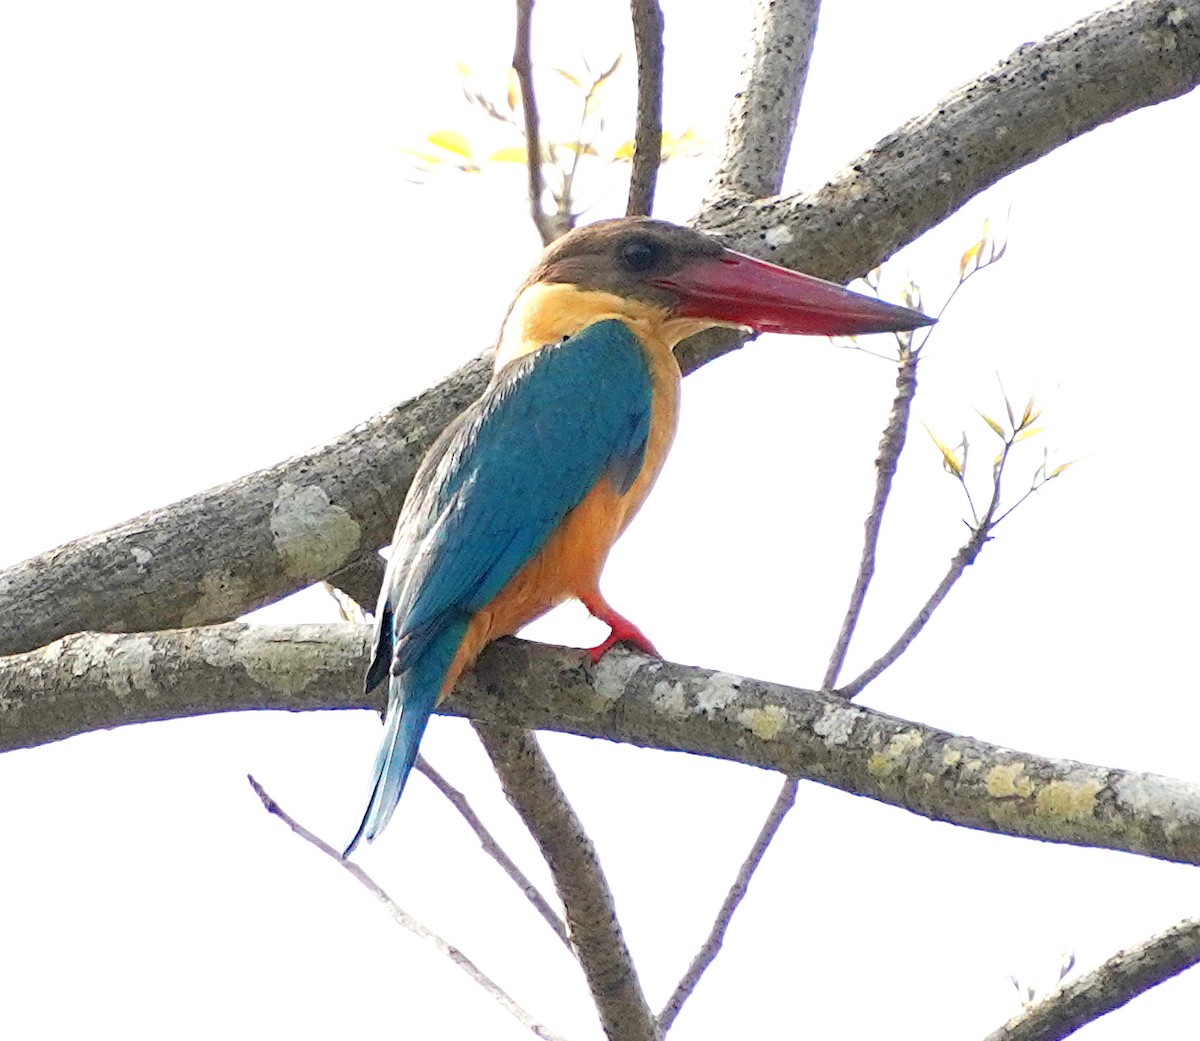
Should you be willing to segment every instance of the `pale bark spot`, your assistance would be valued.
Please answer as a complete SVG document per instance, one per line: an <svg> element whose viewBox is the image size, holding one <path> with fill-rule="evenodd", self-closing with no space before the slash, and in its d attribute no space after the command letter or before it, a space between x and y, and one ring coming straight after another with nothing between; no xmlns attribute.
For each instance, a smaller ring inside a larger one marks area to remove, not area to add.
<svg viewBox="0 0 1200 1041"><path fill-rule="evenodd" d="M275 547L291 576L306 577L328 573L349 560L358 547L360 539L360 527L347 510L333 504L324 489L317 485L299 486L284 481L280 487L273 506L270 525Z"/></svg>

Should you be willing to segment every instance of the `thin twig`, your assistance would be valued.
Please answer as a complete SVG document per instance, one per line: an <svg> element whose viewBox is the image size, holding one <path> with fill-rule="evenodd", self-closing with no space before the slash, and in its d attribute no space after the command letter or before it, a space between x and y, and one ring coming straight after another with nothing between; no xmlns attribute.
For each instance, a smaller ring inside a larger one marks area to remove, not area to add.
<svg viewBox="0 0 1200 1041"><path fill-rule="evenodd" d="M820 0L759 0L740 85L730 112L724 155L711 179L701 213L718 208L729 199L760 198L779 192L791 147L815 35ZM729 925L773 837L795 801L797 782L788 777L725 899L705 941L657 1019L659 1028L664 1035L720 950ZM686 365L690 349L703 357L704 351L695 338L682 344L681 363Z"/></svg>
<svg viewBox="0 0 1200 1041"><path fill-rule="evenodd" d="M905 444L912 403L917 387L916 370L920 353L907 348L901 348L896 377L896 392L889 421L884 431L876 463L877 473L874 498L865 523L864 545L858 573L844 619L822 683L822 690L831 690L836 682L844 663L850 642L858 622L868 589L874 573L876 554L883 516L901 453Z"/></svg>
<svg viewBox="0 0 1200 1041"><path fill-rule="evenodd" d="M661 163L663 79L663 42L664 20L658 0L630 0L638 70L637 113L627 211L627 216L648 216L652 210L658 170Z"/></svg>
<svg viewBox="0 0 1200 1041"><path fill-rule="evenodd" d="M1122 1006L1142 993L1200 962L1200 919L1185 920L1131 950L1119 952L1097 968L1060 987L989 1035L984 1041L1057 1041L1073 1033L1081 1027Z"/></svg>
<svg viewBox="0 0 1200 1041"><path fill-rule="evenodd" d="M247 775L247 780L268 812L280 818L293 832L336 862L373 894L386 908L397 924L425 940L448 957L513 1016L536 1035L546 1041L565 1041L562 1037L539 1023L494 981L475 966L462 952L408 914L354 861L343 859L340 853L287 814L252 775Z"/></svg>
<svg viewBox="0 0 1200 1041"><path fill-rule="evenodd" d="M604 1030L611 1041L658 1041L655 1018L648 1007L617 917L613 897L592 844L542 752L534 734L515 728L476 721L472 723L495 767L509 801L519 813L547 861L566 914L571 939L588 982Z"/></svg>
<svg viewBox="0 0 1200 1041"><path fill-rule="evenodd" d="M659 1030L664 1035L669 1031L684 1004L694 991L704 973L719 953L733 916L747 891L751 880L775 835L795 801L799 780L788 778L782 788L719 911L708 936L657 1018Z"/></svg>
<svg viewBox="0 0 1200 1041"><path fill-rule="evenodd" d="M968 566L972 565L989 538L990 524L984 523L972 531L971 536L954 557L943 578L912 621L890 648L857 677L832 693L848 699L855 697L870 683L899 658L928 622L933 612L941 603Z"/></svg>
<svg viewBox="0 0 1200 1041"><path fill-rule="evenodd" d="M442 794L451 802L474 832L480 841L482 849L497 862L514 882L567 948L574 955L565 924L536 886L511 859L488 830L461 791L449 783L424 757L419 755L416 762L416 769L427 777Z"/></svg>
<svg viewBox="0 0 1200 1041"><path fill-rule="evenodd" d="M542 152L540 138L540 124L534 87L531 48L531 34L534 0L516 0L517 16L516 37L512 65L520 85L527 155L528 185L528 198L531 217L545 246L558 238L554 222L543 208L545 184L542 166Z"/></svg>

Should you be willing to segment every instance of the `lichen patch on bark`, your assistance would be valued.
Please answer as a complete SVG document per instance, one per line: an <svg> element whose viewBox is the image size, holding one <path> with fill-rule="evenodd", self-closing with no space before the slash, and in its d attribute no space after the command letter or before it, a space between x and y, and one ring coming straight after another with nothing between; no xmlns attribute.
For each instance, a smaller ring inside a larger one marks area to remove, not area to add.
<svg viewBox="0 0 1200 1041"><path fill-rule="evenodd" d="M270 525L274 545L288 573L298 577L327 574L348 562L358 549L361 535L361 528L348 511L332 503L326 491L318 485L299 486L285 481L279 488L272 510Z"/></svg>
<svg viewBox="0 0 1200 1041"><path fill-rule="evenodd" d="M1034 786L1031 778L1025 774L1024 763L1013 763L999 764L991 768L984 777L984 784L989 795L996 798L1028 797L1033 791Z"/></svg>
<svg viewBox="0 0 1200 1041"><path fill-rule="evenodd" d="M1037 816L1067 822L1085 820L1094 816L1096 805L1096 797L1105 787L1100 780L1090 777L1079 781L1053 780L1037 791L1035 798L1035 812Z"/></svg>

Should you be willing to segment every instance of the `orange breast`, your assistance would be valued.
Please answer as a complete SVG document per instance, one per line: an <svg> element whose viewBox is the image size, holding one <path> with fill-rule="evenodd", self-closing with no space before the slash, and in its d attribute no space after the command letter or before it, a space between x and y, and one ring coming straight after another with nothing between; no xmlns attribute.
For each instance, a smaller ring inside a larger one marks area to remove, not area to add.
<svg viewBox="0 0 1200 1041"><path fill-rule="evenodd" d="M677 427L680 372L670 348L653 338L646 353L652 381L652 416L643 466L631 487L622 495L604 475L576 508L572 510L542 548L500 593L474 617L443 685L442 697L450 691L461 673L490 641L509 635L566 600L597 592L600 575L612 546L644 502L665 461Z"/></svg>

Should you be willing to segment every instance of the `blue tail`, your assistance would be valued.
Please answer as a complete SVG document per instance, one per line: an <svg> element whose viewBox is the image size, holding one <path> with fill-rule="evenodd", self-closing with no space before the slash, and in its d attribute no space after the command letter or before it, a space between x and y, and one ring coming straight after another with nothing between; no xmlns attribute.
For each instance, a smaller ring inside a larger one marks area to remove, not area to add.
<svg viewBox="0 0 1200 1041"><path fill-rule="evenodd" d="M373 782L367 806L360 824L341 855L348 856L364 838L369 842L381 833L391 818L416 760L421 739L438 700L447 672L465 633L466 621L437 635L422 648L418 660L398 676L389 676L389 700L384 722L384 736L375 761Z"/></svg>

